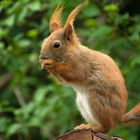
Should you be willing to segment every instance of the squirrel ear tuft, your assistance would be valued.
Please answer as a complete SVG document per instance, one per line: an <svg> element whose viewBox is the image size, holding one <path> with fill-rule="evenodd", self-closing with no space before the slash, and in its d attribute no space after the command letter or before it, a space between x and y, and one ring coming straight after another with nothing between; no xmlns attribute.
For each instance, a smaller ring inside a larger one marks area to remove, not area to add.
<svg viewBox="0 0 140 140"><path fill-rule="evenodd" d="M72 11L69 15L67 19L64 27L68 25L67 24L71 23L69 24L73 25L74 19L75 21L76 16L83 6L83 4L78 5L75 9L72 10Z"/></svg>
<svg viewBox="0 0 140 140"><path fill-rule="evenodd" d="M61 28L61 16L63 9L63 5L58 5L56 9L54 11L50 19L50 32L52 32L60 28Z"/></svg>
<svg viewBox="0 0 140 140"><path fill-rule="evenodd" d="M65 26L64 31L64 35L67 40L71 40L72 39L74 30L72 25L71 24L67 24L67 26Z"/></svg>
<svg viewBox="0 0 140 140"><path fill-rule="evenodd" d="M64 34L68 40L71 40L74 34L74 28L73 23L75 19L76 16L80 10L82 8L83 4L78 5L75 9L72 10L72 11L69 15L64 26L64 30L65 34Z"/></svg>

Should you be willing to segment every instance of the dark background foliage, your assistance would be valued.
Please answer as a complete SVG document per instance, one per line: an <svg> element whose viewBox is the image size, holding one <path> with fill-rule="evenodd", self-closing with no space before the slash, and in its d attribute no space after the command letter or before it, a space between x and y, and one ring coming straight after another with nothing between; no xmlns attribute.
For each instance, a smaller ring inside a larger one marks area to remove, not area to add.
<svg viewBox="0 0 140 140"><path fill-rule="evenodd" d="M5 140L34 140L38 139L45 140L52 140L57 136L74 128L78 124L84 122L75 104L75 95L72 89L59 85L49 74L41 70L38 58L41 45L44 38L48 36L49 32L49 19L57 4L64 3L65 7L63 15L63 21L65 21L67 15L77 5L84 1L78 0L73 1L71 0L25 0L1 0L0 3L0 139ZM136 103L140 101L140 16L132 13L130 14L119 6L122 1L100 0L91 1L89 0L85 0L87 4L79 14L75 22L75 28L83 44L91 48L105 53L111 56L116 62L120 68L125 79L129 95L128 100L128 110L133 107ZM136 140L140 139L140 126L125 126L123 125L116 128L109 132L109 135L117 135L127 140Z"/></svg>

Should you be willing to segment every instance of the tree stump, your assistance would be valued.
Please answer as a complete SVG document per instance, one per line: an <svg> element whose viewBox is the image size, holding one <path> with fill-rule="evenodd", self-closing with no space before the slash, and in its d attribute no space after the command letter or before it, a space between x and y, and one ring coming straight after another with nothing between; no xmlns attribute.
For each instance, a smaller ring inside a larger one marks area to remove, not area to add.
<svg viewBox="0 0 140 140"><path fill-rule="evenodd" d="M95 133L90 129L84 129L82 130L74 130L67 133L56 138L56 140L122 140L121 138L117 137L109 137L108 135L101 133Z"/></svg>

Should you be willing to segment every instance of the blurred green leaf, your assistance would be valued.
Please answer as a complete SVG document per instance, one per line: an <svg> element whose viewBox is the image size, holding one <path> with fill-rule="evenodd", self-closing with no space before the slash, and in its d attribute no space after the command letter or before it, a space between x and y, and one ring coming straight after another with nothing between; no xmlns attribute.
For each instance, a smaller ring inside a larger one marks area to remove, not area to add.
<svg viewBox="0 0 140 140"><path fill-rule="evenodd" d="M100 15L100 11L98 7L94 5L89 5L88 7L83 10L84 17L85 16L91 17L95 16L99 16Z"/></svg>
<svg viewBox="0 0 140 140"><path fill-rule="evenodd" d="M136 66L134 65L139 65L140 67L140 56L136 56L133 60L131 64L132 67Z"/></svg>
<svg viewBox="0 0 140 140"><path fill-rule="evenodd" d="M12 15L8 17L3 21L3 24L10 27L14 25L15 19L15 15Z"/></svg>
<svg viewBox="0 0 140 140"><path fill-rule="evenodd" d="M90 27L94 27L96 24L96 20L92 19L88 19L86 20L85 20L84 24L86 25L84 26Z"/></svg>
<svg viewBox="0 0 140 140"><path fill-rule="evenodd" d="M38 127L42 125L42 123L41 119L35 116L33 117L32 118L28 124L30 127Z"/></svg>
<svg viewBox="0 0 140 140"><path fill-rule="evenodd" d="M105 11L110 12L114 12L118 11L118 6L114 4L110 4L112 5L106 5L104 8Z"/></svg>
<svg viewBox="0 0 140 140"><path fill-rule="evenodd" d="M41 5L40 1L33 1L29 4L29 8L34 11L37 11L41 9Z"/></svg>
<svg viewBox="0 0 140 140"><path fill-rule="evenodd" d="M18 47L26 47L30 46L31 42L29 39L20 39L17 43Z"/></svg>
<svg viewBox="0 0 140 140"><path fill-rule="evenodd" d="M27 35L32 38L36 37L38 35L38 31L35 29L31 29L33 30L28 31Z"/></svg>
<svg viewBox="0 0 140 140"><path fill-rule="evenodd" d="M21 126L19 123L14 123L8 128L7 133L8 137L9 136L15 133L17 133Z"/></svg>
<svg viewBox="0 0 140 140"><path fill-rule="evenodd" d="M35 95L34 98L35 102L40 103L42 100L43 102L43 98L44 99L46 94L51 91L53 91L53 86L40 86L42 87L38 88L36 92L35 91Z"/></svg>

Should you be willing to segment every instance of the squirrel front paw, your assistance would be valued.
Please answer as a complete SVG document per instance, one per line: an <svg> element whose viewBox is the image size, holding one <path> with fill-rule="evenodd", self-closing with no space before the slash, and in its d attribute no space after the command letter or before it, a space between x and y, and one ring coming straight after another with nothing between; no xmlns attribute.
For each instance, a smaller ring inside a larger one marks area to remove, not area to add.
<svg viewBox="0 0 140 140"><path fill-rule="evenodd" d="M45 59L40 61L41 67L41 69L45 69L52 66L55 61L52 59Z"/></svg>

